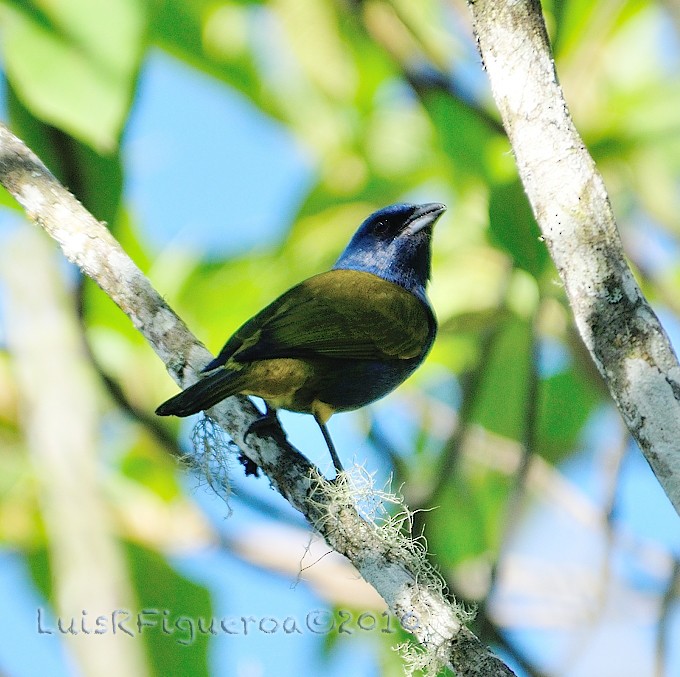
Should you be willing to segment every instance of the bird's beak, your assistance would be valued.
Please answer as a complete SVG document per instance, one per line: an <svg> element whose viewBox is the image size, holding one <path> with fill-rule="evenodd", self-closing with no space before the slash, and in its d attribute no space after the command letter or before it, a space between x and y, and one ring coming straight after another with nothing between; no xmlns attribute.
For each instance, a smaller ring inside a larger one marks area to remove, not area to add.
<svg viewBox="0 0 680 677"><path fill-rule="evenodd" d="M417 207L407 222L403 232L409 235L412 235L433 224L446 209L446 205L439 203L427 203Z"/></svg>

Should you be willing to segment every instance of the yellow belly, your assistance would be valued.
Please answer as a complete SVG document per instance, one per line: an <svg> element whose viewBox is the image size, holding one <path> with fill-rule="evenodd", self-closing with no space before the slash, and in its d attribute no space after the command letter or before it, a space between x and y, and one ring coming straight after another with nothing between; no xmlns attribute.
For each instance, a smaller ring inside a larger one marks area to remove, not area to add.
<svg viewBox="0 0 680 677"><path fill-rule="evenodd" d="M335 411L331 406L316 399L313 385L316 379L316 372L313 364L308 361L291 358L278 358L274 359L257 361L247 366L248 385L241 394L256 396L265 400L272 407L276 409L281 408L293 411L312 414L322 423L326 423Z"/></svg>

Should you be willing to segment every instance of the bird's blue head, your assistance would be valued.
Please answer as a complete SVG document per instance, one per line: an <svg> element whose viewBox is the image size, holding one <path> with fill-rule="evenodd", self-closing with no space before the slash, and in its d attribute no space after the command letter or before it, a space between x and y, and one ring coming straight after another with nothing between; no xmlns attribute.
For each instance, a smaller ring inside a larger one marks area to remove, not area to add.
<svg viewBox="0 0 680 677"><path fill-rule="evenodd" d="M363 222L342 254L334 265L334 269L349 269L372 273L382 278L400 285L424 298L426 284L430 276L431 248L430 244L433 225L446 208L442 203L432 203L417 205L402 203L386 207L374 213Z"/></svg>

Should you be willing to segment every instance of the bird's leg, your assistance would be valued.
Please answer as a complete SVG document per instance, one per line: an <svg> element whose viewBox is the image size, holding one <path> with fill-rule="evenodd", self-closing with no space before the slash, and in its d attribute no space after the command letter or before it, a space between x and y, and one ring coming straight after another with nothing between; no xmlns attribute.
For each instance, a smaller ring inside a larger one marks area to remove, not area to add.
<svg viewBox="0 0 680 677"><path fill-rule="evenodd" d="M322 433L330 454L336 473L344 472L344 469L341 463L333 443L326 425L322 421L315 413L314 417Z"/></svg>
<svg viewBox="0 0 680 677"><path fill-rule="evenodd" d="M265 405L266 409L264 414L250 423L243 437L243 441L246 442L249 435L253 433L258 433L265 429L270 428L274 433L278 432L280 427L277 415L276 409L272 407L265 401Z"/></svg>

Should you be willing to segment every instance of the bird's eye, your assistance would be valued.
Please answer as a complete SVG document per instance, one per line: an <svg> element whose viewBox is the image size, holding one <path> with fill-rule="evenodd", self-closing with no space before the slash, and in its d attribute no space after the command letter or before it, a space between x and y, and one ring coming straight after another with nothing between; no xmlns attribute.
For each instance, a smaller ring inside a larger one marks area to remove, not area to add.
<svg viewBox="0 0 680 677"><path fill-rule="evenodd" d="M374 230L375 234L380 235L386 234L389 228L387 220L381 220L376 223Z"/></svg>

